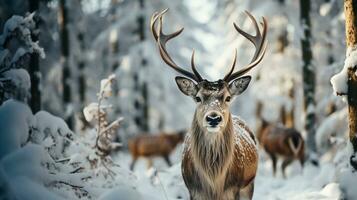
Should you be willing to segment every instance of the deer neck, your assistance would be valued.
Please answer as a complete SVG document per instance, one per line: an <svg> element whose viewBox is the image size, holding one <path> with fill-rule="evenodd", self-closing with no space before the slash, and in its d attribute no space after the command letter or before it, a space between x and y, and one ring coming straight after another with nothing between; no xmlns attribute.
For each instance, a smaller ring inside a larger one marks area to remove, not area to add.
<svg viewBox="0 0 357 200"><path fill-rule="evenodd" d="M226 126L221 132L213 133L206 132L206 130L203 130L198 124L197 118L195 116L191 128L191 138L192 136L191 144L194 161L196 165L198 165L207 173L211 176L216 176L221 173L226 169L228 165L231 161L233 156L234 141L234 132L231 114L229 114L229 118Z"/></svg>

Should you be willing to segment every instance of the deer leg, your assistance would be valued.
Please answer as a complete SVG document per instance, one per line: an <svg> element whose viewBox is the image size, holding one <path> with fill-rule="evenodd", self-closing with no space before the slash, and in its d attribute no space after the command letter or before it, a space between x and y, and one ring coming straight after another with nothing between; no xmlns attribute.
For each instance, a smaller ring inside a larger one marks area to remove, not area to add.
<svg viewBox="0 0 357 200"><path fill-rule="evenodd" d="M149 169L153 166L153 162L151 158L147 158L147 169Z"/></svg>
<svg viewBox="0 0 357 200"><path fill-rule="evenodd" d="M254 178L248 185L241 190L240 189L239 196L245 197L242 199L252 200L254 191Z"/></svg>
<svg viewBox="0 0 357 200"><path fill-rule="evenodd" d="M273 173L274 177L276 175L276 171L277 161L277 157L273 154L272 153L268 153L272 161Z"/></svg>
<svg viewBox="0 0 357 200"><path fill-rule="evenodd" d="M164 155L163 157L167 164L167 165L171 167L172 165L172 164L170 160L169 155Z"/></svg>
<svg viewBox="0 0 357 200"><path fill-rule="evenodd" d="M303 157L302 156L299 160L302 168L304 167L304 163L305 161Z"/></svg>
<svg viewBox="0 0 357 200"><path fill-rule="evenodd" d="M282 169L283 177L286 178L286 175L285 170L287 166L293 162L293 159L291 158L286 158L283 162L281 168Z"/></svg>
<svg viewBox="0 0 357 200"><path fill-rule="evenodd" d="M235 200L240 200L240 192L238 191L235 196Z"/></svg>
<svg viewBox="0 0 357 200"><path fill-rule="evenodd" d="M133 171L134 169L135 164L137 160L136 156L135 158L134 156L133 159L130 165L130 170Z"/></svg>

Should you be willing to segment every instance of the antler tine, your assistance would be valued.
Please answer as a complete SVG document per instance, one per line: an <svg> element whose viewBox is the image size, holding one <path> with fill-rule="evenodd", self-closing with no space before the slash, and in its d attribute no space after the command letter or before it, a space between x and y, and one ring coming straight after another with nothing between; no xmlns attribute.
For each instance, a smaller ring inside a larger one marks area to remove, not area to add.
<svg viewBox="0 0 357 200"><path fill-rule="evenodd" d="M259 56L255 61L251 63L246 67L238 71L233 74L228 78L227 82L229 82L247 73L248 72L258 64L260 63L264 56L266 51L267 43L265 43L263 49L262 53Z"/></svg>
<svg viewBox="0 0 357 200"><path fill-rule="evenodd" d="M230 70L225 76L223 80L227 81L228 79L232 74L234 70L236 64L237 54L237 49L236 47L234 54L233 64L232 65Z"/></svg>
<svg viewBox="0 0 357 200"><path fill-rule="evenodd" d="M163 15L169 10L167 9L164 10L160 12L161 13L156 12L152 15L150 25L151 30L159 48L159 51L162 58L164 62L178 72L185 76L194 80L198 82L202 80L201 76L199 74L193 66L194 72L194 74L179 67L172 59L168 53L166 49L166 44L169 40L174 38L178 36L183 30L183 28L180 29L170 34L164 34L162 30L163 19ZM158 31L156 29L156 23L159 18Z"/></svg>
<svg viewBox="0 0 357 200"><path fill-rule="evenodd" d="M244 13L246 13L253 23L254 27L256 31L256 35L254 36L247 33L241 29L234 23L234 26L237 31L246 38L250 41L252 42L256 49L256 50L252 59L250 63L242 69L232 74L224 80L229 81L235 80L234 79L243 75L249 71L253 68L258 64L260 63L265 54L267 45L266 39L267 27L267 22L265 18L263 16L263 22L260 22L263 28L262 33L260 30L257 22L253 16L247 11Z"/></svg>
<svg viewBox="0 0 357 200"><path fill-rule="evenodd" d="M153 36L155 40L156 42L158 38L158 36L155 29L155 23L157 20L158 16L158 12L154 12L152 16L151 17L150 24L150 28L152 32Z"/></svg>
<svg viewBox="0 0 357 200"><path fill-rule="evenodd" d="M203 79L197 70L195 66L194 60L195 50L193 50L191 58L191 66L192 70L197 78L201 81L202 79L203 81Z"/></svg>

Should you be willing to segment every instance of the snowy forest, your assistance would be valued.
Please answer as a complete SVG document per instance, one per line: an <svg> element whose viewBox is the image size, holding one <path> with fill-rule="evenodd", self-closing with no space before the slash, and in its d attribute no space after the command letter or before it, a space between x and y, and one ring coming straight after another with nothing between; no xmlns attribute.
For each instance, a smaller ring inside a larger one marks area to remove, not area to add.
<svg viewBox="0 0 357 200"><path fill-rule="evenodd" d="M197 199L228 200L232 199L275 200L357 200L357 0L167 0L0 0L0 200L90 199L109 200L152 200Z"/></svg>

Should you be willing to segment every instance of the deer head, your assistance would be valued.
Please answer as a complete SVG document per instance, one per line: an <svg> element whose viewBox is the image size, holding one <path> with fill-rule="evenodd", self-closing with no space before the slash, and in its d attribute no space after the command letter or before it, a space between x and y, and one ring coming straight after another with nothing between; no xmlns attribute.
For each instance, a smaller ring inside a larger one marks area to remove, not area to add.
<svg viewBox="0 0 357 200"><path fill-rule="evenodd" d="M214 133L222 131L226 126L230 118L229 106L234 97L240 94L246 90L251 80L251 76L242 76L245 74L257 65L263 58L267 45L266 38L267 24L264 18L261 24L263 28L262 33L260 30L256 20L247 10L246 13L252 21L256 31L256 35L254 36L245 32L234 23L235 29L242 35L255 45L256 50L250 63L237 72L233 72L236 64L237 50L235 52L232 66L227 74L223 78L216 81L210 81L203 79L195 67L194 58L194 50L191 59L191 64L192 72L186 70L178 66L173 60L166 50L166 43L180 34L183 30L183 28L171 34L164 34L162 30L163 16L169 9L166 9L159 13L157 12L152 15L150 27L157 44L161 56L164 62L183 76L177 76L175 80L181 92L186 95L191 97L197 104L195 115L199 126L207 132Z"/></svg>

